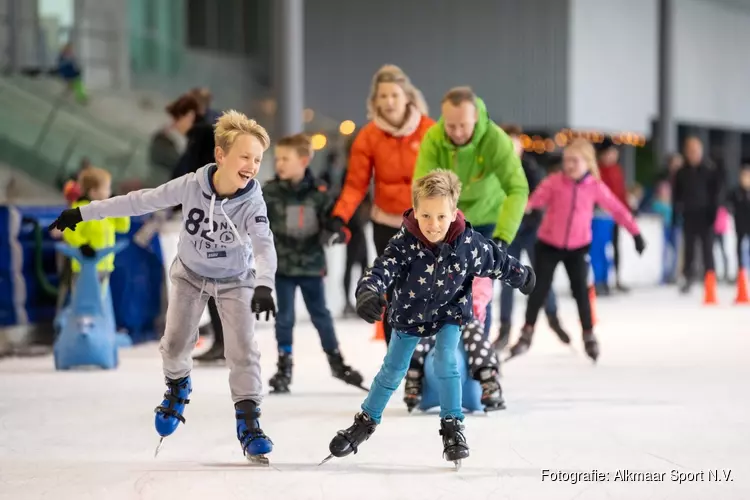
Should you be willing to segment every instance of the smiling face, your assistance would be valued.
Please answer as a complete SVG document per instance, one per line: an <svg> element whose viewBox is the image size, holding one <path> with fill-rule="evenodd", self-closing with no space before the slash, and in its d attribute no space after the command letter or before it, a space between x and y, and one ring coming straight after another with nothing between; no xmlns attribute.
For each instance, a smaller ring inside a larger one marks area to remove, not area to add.
<svg viewBox="0 0 750 500"><path fill-rule="evenodd" d="M249 182L257 175L263 157L264 147L258 138L250 134L240 134L236 138L229 150L225 151L218 145L215 150L215 156L218 167L217 176L218 180L215 184L219 195L228 195L245 188Z"/></svg>
<svg viewBox="0 0 750 500"><path fill-rule="evenodd" d="M438 243L444 240L452 222L456 220L457 211L450 197L446 196L436 196L436 197L421 198L414 208L414 213L421 232L431 243Z"/></svg>

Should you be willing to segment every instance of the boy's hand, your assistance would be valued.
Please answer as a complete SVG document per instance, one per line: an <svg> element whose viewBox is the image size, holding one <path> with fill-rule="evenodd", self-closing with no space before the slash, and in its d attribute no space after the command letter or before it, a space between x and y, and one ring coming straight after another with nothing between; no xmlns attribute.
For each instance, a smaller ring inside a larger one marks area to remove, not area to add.
<svg viewBox="0 0 750 500"><path fill-rule="evenodd" d="M639 255L641 255L645 249L646 245L644 240L640 233L634 236L634 238L635 248Z"/></svg>
<svg viewBox="0 0 750 500"><path fill-rule="evenodd" d="M383 309L386 305L386 299L380 294L371 290L365 290L356 296L356 310L358 315L363 319L371 324L381 319L383 313Z"/></svg>
<svg viewBox="0 0 750 500"><path fill-rule="evenodd" d="M532 267L528 266L524 266L527 271L527 276L525 281L523 285L519 289L524 295L528 295L534 290L536 282L536 278L535 273Z"/></svg>
<svg viewBox="0 0 750 500"><path fill-rule="evenodd" d="M49 230L58 229L62 231L66 229L74 230L77 224L82 222L82 217L79 207L74 209L65 209L60 215L48 228Z"/></svg>
<svg viewBox="0 0 750 500"><path fill-rule="evenodd" d="M251 303L251 311L256 314L256 319L260 321L260 314L264 312L266 313L265 321L269 321L271 313L276 318L276 312L275 305L270 288L263 286L256 286Z"/></svg>
<svg viewBox="0 0 750 500"><path fill-rule="evenodd" d="M93 258L96 256L96 252L90 245L86 244L85 244L80 247L81 254L85 257L88 258Z"/></svg>

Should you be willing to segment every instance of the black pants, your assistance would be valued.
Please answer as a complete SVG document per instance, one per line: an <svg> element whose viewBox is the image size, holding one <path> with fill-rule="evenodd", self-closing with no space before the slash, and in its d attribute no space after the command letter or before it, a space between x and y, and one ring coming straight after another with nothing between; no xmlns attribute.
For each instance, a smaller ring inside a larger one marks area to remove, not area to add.
<svg viewBox="0 0 750 500"><path fill-rule="evenodd" d="M576 301L583 331L593 330L591 308L588 293L589 253L589 246L572 250L559 249L538 241L536 244L533 268L536 274L536 285L528 300L526 315L526 325L534 326L539 312L543 306L552 284L554 273L558 263L562 262L568 275L573 296Z"/></svg>
<svg viewBox="0 0 750 500"><path fill-rule="evenodd" d="M395 228L373 222L373 237L376 250L378 256L382 256L387 245L390 239L398 232L400 228ZM385 339L388 346L391 336L391 328L387 320L387 310L383 322ZM389 288L385 293L390 296L392 290Z"/></svg>
<svg viewBox="0 0 750 500"><path fill-rule="evenodd" d="M210 296L208 302L208 306L211 324L214 332L214 345L224 345L223 330L222 326L221 321L214 297Z"/></svg>
<svg viewBox="0 0 750 500"><path fill-rule="evenodd" d="M745 255L743 251L743 240L748 239L748 244L750 247L750 230L746 231L738 230L736 233L736 238L737 262L738 270L744 268L750 267L750 256L747 261Z"/></svg>
<svg viewBox="0 0 750 500"><path fill-rule="evenodd" d="M613 251L613 265L615 270L615 274L616 282L619 286L620 253L619 250L619 227L616 223L613 227L612 241Z"/></svg>
<svg viewBox="0 0 750 500"><path fill-rule="evenodd" d="M713 255L714 238L713 223L713 218L707 213L702 212L694 213L684 213L683 235L684 249L683 274L687 282L691 282L694 276L693 265L694 261L696 244L700 241L704 272L713 271L715 270Z"/></svg>
<svg viewBox="0 0 750 500"><path fill-rule="evenodd" d="M351 233L351 237L346 249L346 261L343 282L345 294L345 303L350 305L350 298L351 278L352 270L355 265L359 265L363 274L369 263L368 255L366 237L365 239L364 227L350 224L349 227Z"/></svg>

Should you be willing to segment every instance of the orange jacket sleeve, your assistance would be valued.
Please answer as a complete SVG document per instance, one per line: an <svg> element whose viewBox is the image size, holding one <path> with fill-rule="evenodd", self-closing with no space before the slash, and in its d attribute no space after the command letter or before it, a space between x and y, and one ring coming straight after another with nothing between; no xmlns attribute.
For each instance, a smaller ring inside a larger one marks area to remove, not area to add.
<svg viewBox="0 0 750 500"><path fill-rule="evenodd" d="M332 212L332 216L341 218L347 224L363 200L369 188L373 172L373 157L367 132L364 128L356 138L351 149L348 166L343 188L338 200Z"/></svg>

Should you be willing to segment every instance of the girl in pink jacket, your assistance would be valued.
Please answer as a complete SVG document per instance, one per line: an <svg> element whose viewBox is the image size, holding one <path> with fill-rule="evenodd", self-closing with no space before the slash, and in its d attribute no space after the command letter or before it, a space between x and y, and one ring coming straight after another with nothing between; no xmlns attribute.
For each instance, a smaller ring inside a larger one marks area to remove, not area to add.
<svg viewBox="0 0 750 500"><path fill-rule="evenodd" d="M590 142L577 138L566 148L563 155L563 171L546 177L532 194L527 205L527 211L546 209L538 234L533 267L537 278L536 287L529 297L526 313L526 321L518 341L511 349L511 357L525 353L530 346L537 317L551 286L555 269L560 261L564 265L570 281L572 293L576 301L583 330L584 347L589 357L596 361L599 354L599 347L593 331L591 307L588 295L589 249L592 238L592 222L596 204L611 214L617 223L627 229L635 238L635 247L639 254L643 252L645 244L638 227L628 208L620 202L599 178L594 148Z"/></svg>

